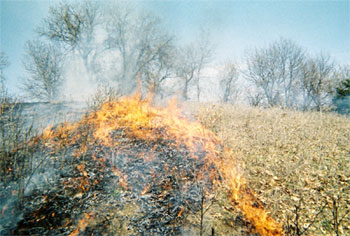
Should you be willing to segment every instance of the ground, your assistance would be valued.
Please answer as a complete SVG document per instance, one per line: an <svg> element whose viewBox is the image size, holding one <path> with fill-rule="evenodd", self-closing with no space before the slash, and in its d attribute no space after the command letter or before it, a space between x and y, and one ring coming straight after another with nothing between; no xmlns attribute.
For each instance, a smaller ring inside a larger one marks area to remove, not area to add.
<svg viewBox="0 0 350 236"><path fill-rule="evenodd" d="M300 228L306 227L314 221L305 235L337 235L350 235L350 218L349 214L350 198L350 132L350 117L331 113L313 112L304 112L274 108L268 109L243 107L227 105L197 105L191 104L192 109L196 110L196 116L202 124L215 132L218 136L244 163L244 175L247 180L249 187L255 191L273 217L283 223L285 230L295 230L296 216L299 217L298 224ZM335 221L340 222L337 227Z"/></svg>

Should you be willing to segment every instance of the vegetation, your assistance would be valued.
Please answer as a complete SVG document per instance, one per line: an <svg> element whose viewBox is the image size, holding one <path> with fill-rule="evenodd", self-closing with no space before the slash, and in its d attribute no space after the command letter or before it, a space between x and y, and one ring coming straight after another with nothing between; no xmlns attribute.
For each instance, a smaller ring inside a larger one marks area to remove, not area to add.
<svg viewBox="0 0 350 236"><path fill-rule="evenodd" d="M261 93L265 101L264 102L269 106L281 106L290 107L294 106L293 101L295 101L297 83L300 76L300 69L305 58L303 49L290 40L280 39L282 40L271 43L268 47L254 50L248 54L247 63L248 68L246 74L246 79L258 88L258 93Z"/></svg>
<svg viewBox="0 0 350 236"><path fill-rule="evenodd" d="M333 98L333 103L337 112L343 114L349 114L350 112L350 66L341 68L339 75L340 79L340 81L337 87L336 88L336 92L334 97Z"/></svg>
<svg viewBox="0 0 350 236"><path fill-rule="evenodd" d="M183 100L210 100L216 86L216 98L226 103L248 103L253 106L289 108L303 110L334 110L347 114L349 101L347 97L339 97L342 86L338 81L345 79L349 72L346 65L337 65L327 53L323 52L313 56L305 49L292 40L283 38L272 42L264 47L248 50L240 70L237 65L229 60L224 64L213 65L216 51L209 32L202 29L193 41L183 44L177 41L177 36L166 31L160 19L152 13L143 11L128 4L114 3L105 3L101 5L91 2L61 2L51 6L48 15L37 29L37 39L27 41L23 64L27 72L23 88L30 96L40 100L52 100L74 96L80 100L101 87L110 87L122 95L130 95L135 91L139 83L142 93L151 93L157 98L176 96ZM1 59L1 70L7 66L7 61ZM205 81L210 76L211 82ZM205 90L210 92L203 96Z"/></svg>
<svg viewBox="0 0 350 236"><path fill-rule="evenodd" d="M337 97L341 98L342 97L346 97L350 95L350 78L348 78L341 82L340 86L336 88Z"/></svg>
<svg viewBox="0 0 350 236"><path fill-rule="evenodd" d="M234 63L230 62L216 68L215 82L220 86L219 96L222 104L199 104L203 94L205 70L210 68L215 52L208 34L202 34L193 42L186 45L177 45L175 37L164 30L158 18L151 14L143 14L132 8L124 5L107 5L100 7L90 1L70 3L60 3L51 7L48 16L37 31L38 39L27 41L23 64L27 73L22 87L33 98L43 101L52 101L60 97L72 82L81 79L70 75L71 71L83 72L81 81L73 83L73 91L78 93L81 87L92 87L96 94L84 94L90 110L96 112L104 103L113 101L135 92L138 86L142 94L149 93L158 98L177 95L184 101L194 99L198 102L191 105L197 119L206 127L213 131L243 164L245 177L249 188L255 191L264 208L269 210L274 219L278 219L287 235L350 235L350 118L342 114L350 114L350 67L336 65L328 54L309 55L307 51L289 39L281 39L261 48L256 48L247 53L243 71ZM25 119L19 102L5 94L5 78L2 71L9 66L8 57L0 51L0 199L10 199L0 206L11 206L11 197L15 197L18 210L34 174L48 186L38 169L49 160L37 150L47 144L35 142L31 121ZM189 216L187 220L199 223L198 235L206 235L210 230L218 235L232 233L232 228L248 225L235 210L224 211L230 200L222 193L209 194L202 189L197 197L201 200L200 211ZM90 131L84 125L83 130L85 135L77 143L83 147ZM233 105L238 99L252 106ZM0 219L0 225L12 222ZM325 112L333 110L340 114ZM117 188L114 195L120 195Z"/></svg>
<svg viewBox="0 0 350 236"><path fill-rule="evenodd" d="M256 92L255 98L261 98L257 103L269 107L277 107L296 108L306 110L314 109L318 111L330 105L330 98L333 94L336 83L335 75L336 67L331 58L327 55L322 53L316 56L310 56L306 54L305 50L292 41L285 39L281 39L278 41L272 42L268 47L258 48L250 52L247 56L247 69L245 73L245 78L256 88Z"/></svg>
<svg viewBox="0 0 350 236"><path fill-rule="evenodd" d="M27 42L26 47L26 61L24 61L24 66L29 75L24 82L23 88L31 97L39 99L46 101L52 101L57 99L61 87L63 82L62 73L62 56L58 48L54 47L55 46L36 40L38 41L31 41Z"/></svg>
<svg viewBox="0 0 350 236"><path fill-rule="evenodd" d="M233 103L237 100L239 93L237 82L239 75L238 71L234 63L230 62L227 62L221 72L220 77L220 86L222 90L223 95L222 99L224 103Z"/></svg>
<svg viewBox="0 0 350 236"><path fill-rule="evenodd" d="M283 224L286 235L345 235L350 233L350 178L349 174L350 162L348 158L350 151L348 143L350 139L350 122L348 117L335 114L318 112L304 112L274 108L265 109L234 106L225 104L219 105L200 105L196 102L193 108L198 120L204 125L216 133L226 146L233 150L234 155L240 159L244 167L244 177L247 181L248 187L256 192L257 197L266 210L267 208L273 217ZM29 140L31 130L22 129L19 110L14 109L14 102L5 99L2 103L2 126L5 131L2 130L1 172L1 186L5 186L7 182L16 183L11 189L16 193L20 204L26 188L32 177L40 165L45 162L46 157L34 156ZM207 196L203 193L199 198L202 202L200 212L189 215L188 220L194 224L199 221L199 233L204 235L210 231L225 235L234 232L238 235L247 235L247 223L238 211L227 208L229 200L224 194L219 194L214 197ZM102 102L115 99L119 96L117 91L102 89L91 100L90 108L98 109ZM10 114L13 118L6 119L5 114ZM12 190L4 193L12 194Z"/></svg>
<svg viewBox="0 0 350 236"><path fill-rule="evenodd" d="M88 110L95 111L96 111L105 103L110 102L116 100L121 97L121 92L116 90L111 87L101 87L96 90L96 91L89 99L88 97L87 104Z"/></svg>
<svg viewBox="0 0 350 236"><path fill-rule="evenodd" d="M3 75L3 70L7 67L9 66L8 56L6 54L1 51L0 52L0 92L3 92L4 88L4 83L5 79Z"/></svg>
<svg viewBox="0 0 350 236"><path fill-rule="evenodd" d="M259 198L274 217L282 222L287 235L348 235L350 231L350 176L349 172L350 166L349 154L350 150L349 142L350 138L350 121L348 117L334 114L318 112L304 112L274 108L269 109L253 108L225 105L204 105L196 109L197 118L207 127L214 131L228 147L233 149L236 156L241 159L245 167L244 174L247 179L249 187L255 190Z"/></svg>
<svg viewBox="0 0 350 236"><path fill-rule="evenodd" d="M11 189L15 191L11 193L13 197L17 196L19 205L23 201L24 192L35 169L32 155L33 151L28 143L33 134L32 125L29 120L25 120L22 115L21 104L15 99L11 97L3 90L0 94L0 190L8 189L5 191L0 191L3 199L7 198L6 194ZM15 183L15 186L9 186L10 182Z"/></svg>
<svg viewBox="0 0 350 236"><path fill-rule="evenodd" d="M125 94L131 94L137 86L136 77L139 76L145 88L160 94L160 84L169 77L172 64L169 60L173 50L173 38L161 28L159 20L151 14L143 14L125 4L106 3L101 6L91 2L60 3L51 7L48 16L38 30L38 35L49 42L58 44L61 50L65 52L65 60L77 62L84 75L86 86L96 85L101 87L114 81L114 88ZM114 68L108 68L107 64L111 64ZM68 62L66 68L71 68ZM69 78L74 80L77 78Z"/></svg>

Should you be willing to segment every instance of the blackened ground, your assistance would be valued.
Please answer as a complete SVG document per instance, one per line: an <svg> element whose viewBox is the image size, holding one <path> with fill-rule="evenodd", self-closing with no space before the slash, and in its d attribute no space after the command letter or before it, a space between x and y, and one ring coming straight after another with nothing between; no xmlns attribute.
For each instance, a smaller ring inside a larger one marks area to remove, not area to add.
<svg viewBox="0 0 350 236"><path fill-rule="evenodd" d="M43 178L54 172L55 180L46 183L50 186L34 185L31 191L27 191L21 206L16 206L16 211L23 215L21 220L5 229L1 233L9 233L19 235L67 235L74 232L101 234L113 234L116 221L120 223L120 227L125 227L131 235L180 235L183 231L186 215L199 211L201 207L201 194L205 188L208 193L213 187L212 180L207 177L209 173L202 173L215 168L206 164L205 153L199 149L195 158L184 145L177 146L174 141L161 138L153 141L148 141L124 136L125 131L119 130L111 134L114 140L118 140L119 144L113 147L106 146L93 138L91 132L86 133L90 137L85 137L86 143L79 139L75 140L76 134L71 134L66 141L70 145L59 145L53 146L38 142L32 145L41 145L36 150L35 156L40 157L45 156L45 165L41 165L37 170L36 175ZM131 203L136 207L132 215L126 218L122 215L106 215L106 209L114 205L113 211L121 211ZM87 219L86 227L80 227L86 213L94 217ZM85 152L80 153L83 143L88 144ZM84 127L92 131L94 127Z"/></svg>
<svg viewBox="0 0 350 236"><path fill-rule="evenodd" d="M164 130L153 130L160 137L152 141L126 136L123 129L115 130L109 135L117 144L113 146L105 145L93 137L94 126L84 125L67 136L54 138L56 145L50 145L40 138L33 145L35 164L43 160L31 177L22 203L12 204L8 203L0 216L6 219L7 224L0 229L0 234L33 235L185 235L197 235L201 226L198 215L204 208L210 210L205 214L203 232L215 232L215 235L249 235L251 225L240 217L233 214L232 208L225 207L225 194L221 195L212 207L210 194L216 191L210 172L215 172L215 167L208 164L205 151L198 147L194 155L185 145L177 145L174 140L164 138L163 134ZM56 108L45 104L38 104L39 109L43 117L47 115L46 121L36 123L38 128L40 124L52 124L56 110L67 112L72 109L62 104L57 104ZM13 188L0 192L0 196L11 198ZM73 120L84 114L83 110L71 111ZM30 117L31 105L24 107L24 114ZM53 133L57 132L58 128L52 128ZM88 150L82 151L85 144ZM19 217L6 217L11 214ZM202 205L204 196L206 205ZM233 231L233 227L234 227L241 231ZM45 110L46 106L51 107Z"/></svg>
<svg viewBox="0 0 350 236"><path fill-rule="evenodd" d="M60 174L56 176L56 180L52 185L45 188L38 188L33 191L29 195L25 197L22 208L23 219L13 228L7 229L11 234L20 235L66 235L72 232L82 214L86 213L89 207L99 198L104 196L98 193L103 192L104 186L112 174L108 169L104 167L104 163L100 161L96 160L83 161L73 155L74 148L69 148L69 150L65 150L66 155L63 160L59 160L51 159L53 166L57 160L61 163ZM82 163L85 164L86 176L79 170ZM42 150L42 152L48 152L51 150Z"/></svg>

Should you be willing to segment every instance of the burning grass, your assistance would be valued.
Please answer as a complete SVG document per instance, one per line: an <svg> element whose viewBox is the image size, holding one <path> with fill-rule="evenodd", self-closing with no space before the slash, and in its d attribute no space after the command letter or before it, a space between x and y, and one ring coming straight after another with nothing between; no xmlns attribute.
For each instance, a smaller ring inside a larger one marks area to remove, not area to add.
<svg viewBox="0 0 350 236"><path fill-rule="evenodd" d="M55 170L54 179L48 186L27 191L25 198L22 219L6 232L18 234L57 234L71 235L108 234L131 235L182 235L201 234L223 235L236 234L247 235L255 232L261 235L282 235L281 225L271 217L266 210L265 204L246 183L240 162L233 154L231 150L226 148L215 134L196 122L192 122L182 116L174 101L166 108L156 108L146 99L142 101L138 95L104 103L101 108L87 115L77 122L72 124L66 123L46 129L43 134L32 139L28 144L35 150L34 155L45 156L46 163L37 171L39 176L47 176L47 170ZM257 185L255 191L260 191Z"/></svg>
<svg viewBox="0 0 350 236"><path fill-rule="evenodd" d="M203 125L211 130L230 148L234 151L234 155L243 158L245 172L244 176L250 189L254 189L257 197L275 218L280 219L287 235L298 235L304 234L309 235L350 235L350 218L349 214L350 198L350 122L349 117L328 113L290 111L290 110L237 107L228 105L206 105L196 108L197 117ZM303 232L308 227L307 231Z"/></svg>

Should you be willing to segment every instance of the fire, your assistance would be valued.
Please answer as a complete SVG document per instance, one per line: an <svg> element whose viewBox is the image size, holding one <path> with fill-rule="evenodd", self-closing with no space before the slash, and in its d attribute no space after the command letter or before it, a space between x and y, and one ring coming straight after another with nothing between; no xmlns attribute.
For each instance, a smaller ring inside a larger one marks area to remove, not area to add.
<svg viewBox="0 0 350 236"><path fill-rule="evenodd" d="M254 194L247 186L244 179L241 175L237 173L234 163L232 162L225 162L224 165L221 164L222 173L225 178L226 184L228 189L230 193L229 197L233 205L237 205L239 209L243 212L248 220L253 223L257 232L261 235L282 235L282 229L280 225L269 216L262 206L258 201Z"/></svg>
<svg viewBox="0 0 350 236"><path fill-rule="evenodd" d="M123 189L126 190L128 189L127 176L128 175L123 175L119 180L119 182Z"/></svg>
<svg viewBox="0 0 350 236"><path fill-rule="evenodd" d="M256 232L262 235L283 235L282 226L269 216L247 185L242 174L242 167L229 150L225 149L216 135L197 122L191 121L182 116L176 101L172 100L166 108L159 108L151 105L150 99L142 99L136 94L130 97L124 97L116 101L104 103L99 110L90 114L77 123L63 125L54 132L49 127L43 134L43 138L47 140L47 146L60 146L69 145L77 141L84 142L76 153L77 157L87 152L88 146L96 144L107 146L112 149L119 146L123 137L141 140L149 143L156 142L160 139L169 140L168 145L181 149L185 147L189 154L187 158L197 159L201 158L205 160L204 164L195 176L199 180L209 178L218 187L224 187L227 191L232 205L239 208L249 222L253 224ZM133 187L129 182L134 177L122 174L117 168L112 167L114 174L119 177L119 183L125 190ZM77 235L85 229L92 216L87 213L84 218L80 221L77 228L69 235ZM142 153L136 158L143 158L145 162L150 162L156 158L154 153ZM176 173L182 171L181 166L170 167L165 164L162 169L168 172ZM82 178L80 187L82 192L87 191L89 182ZM165 189L161 192L159 197L164 197L171 188L171 181L168 185L164 185ZM77 167L84 177L89 177L84 165L82 164ZM142 188L142 195L148 192L151 187L150 183ZM176 216L180 217L187 211L182 207ZM117 132L121 138L116 139L112 134ZM83 129L87 126L94 129ZM185 181L186 177L180 177ZM88 136L90 131L92 135ZM153 179L154 173L151 173Z"/></svg>
<svg viewBox="0 0 350 236"><path fill-rule="evenodd" d="M85 213L83 218L79 220L77 228L68 235L71 236L75 236L79 235L80 232L84 232L86 228L89 224L89 222L93 219L93 215L90 211L90 213Z"/></svg>
<svg viewBox="0 0 350 236"><path fill-rule="evenodd" d="M85 177L88 177L88 175L85 169L85 164L81 163L83 164L78 165L77 168L80 172L82 172Z"/></svg>
<svg viewBox="0 0 350 236"><path fill-rule="evenodd" d="M183 214L184 210L184 208L182 206L177 216L179 217Z"/></svg>
<svg viewBox="0 0 350 236"><path fill-rule="evenodd" d="M157 108L151 105L149 99L141 100L137 94L131 97L125 97L116 102L110 102L103 105L100 110L92 114L87 118L89 123L93 123L95 127L94 136L105 144L113 146L115 141L111 138L110 133L123 128L125 136L130 136L145 140L154 141L161 135L169 139L177 141L173 145L181 145L185 144L189 149L193 151L192 158L196 158L195 151L200 147L204 148L208 166L213 163L218 169L225 181L222 181L230 194L231 202L236 205L244 214L249 221L254 224L256 231L262 235L282 235L282 231L281 226L268 215L261 205L255 206L256 199L253 194L247 187L238 165L237 161L228 161L233 159L230 155L227 150L220 151L219 146L220 141L212 132L206 129L196 122L191 122L187 119L181 116L175 100L172 101L167 108ZM126 187L125 179L121 178L121 184ZM181 216L183 209L177 215ZM214 173L212 178L217 178ZM159 132L164 129L166 132ZM223 156L226 158L219 158Z"/></svg>

